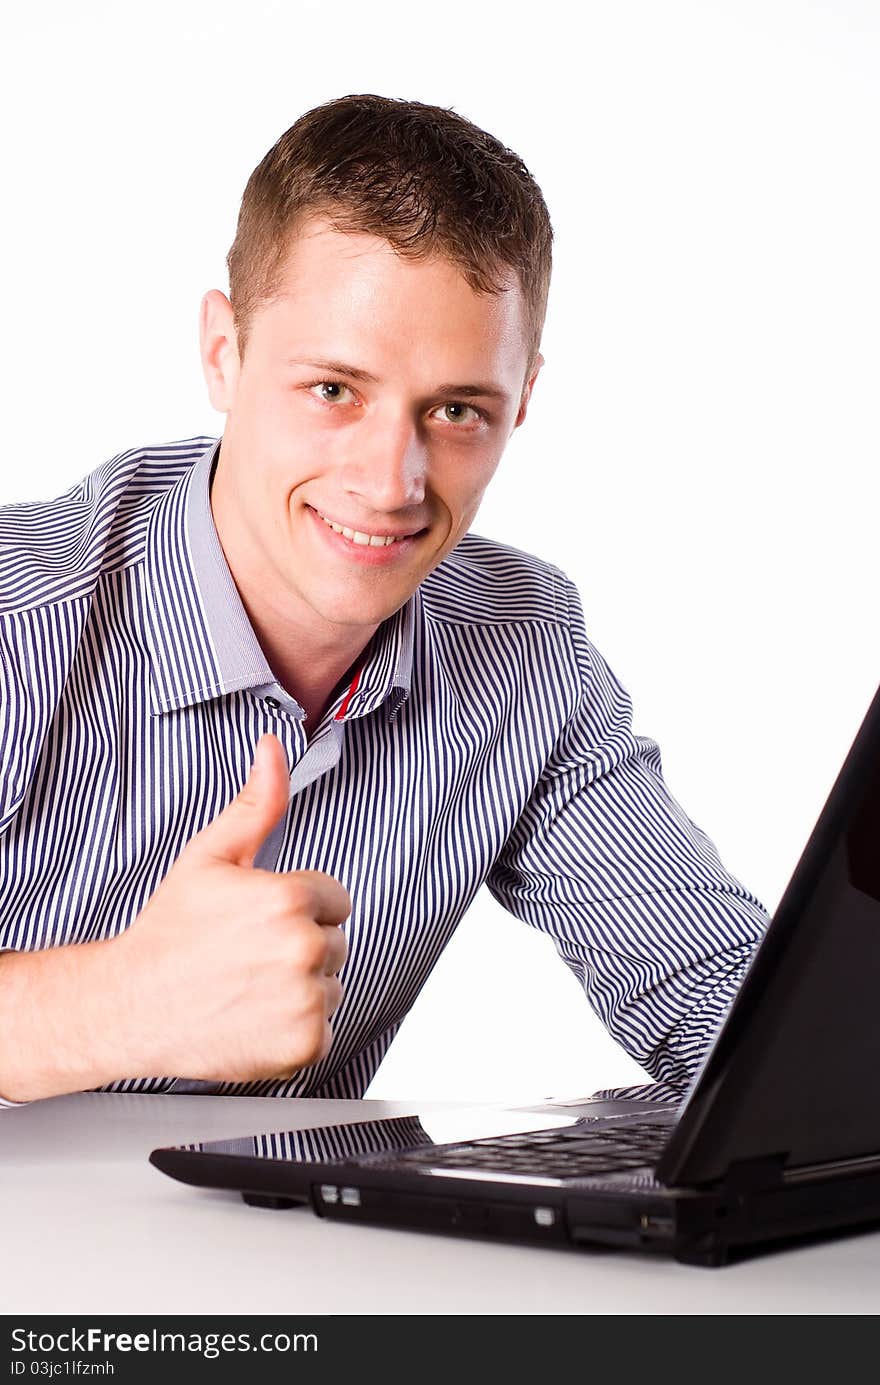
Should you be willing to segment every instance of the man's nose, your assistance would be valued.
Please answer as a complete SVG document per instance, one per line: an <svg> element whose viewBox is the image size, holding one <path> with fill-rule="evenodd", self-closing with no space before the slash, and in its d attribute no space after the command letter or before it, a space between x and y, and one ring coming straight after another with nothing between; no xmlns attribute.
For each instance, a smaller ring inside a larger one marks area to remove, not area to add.
<svg viewBox="0 0 880 1385"><path fill-rule="evenodd" d="M368 436L364 427L356 430L357 435L353 442L353 454L346 465L344 478L346 489L360 497L363 503L378 515L414 508L422 504L425 498L428 461L426 445L411 419L399 418L395 420L376 421Z"/></svg>

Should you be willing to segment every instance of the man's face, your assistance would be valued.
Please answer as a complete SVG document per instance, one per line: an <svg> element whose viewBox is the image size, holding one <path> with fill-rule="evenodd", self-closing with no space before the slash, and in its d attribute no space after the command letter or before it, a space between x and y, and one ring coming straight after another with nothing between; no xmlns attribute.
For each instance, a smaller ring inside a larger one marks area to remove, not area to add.
<svg viewBox="0 0 880 1385"><path fill-rule="evenodd" d="M228 414L218 467L225 514L224 550L235 559L236 578L276 618L331 639L334 626L362 627L367 634L406 602L421 581L466 534L512 430L522 421L534 376L525 384L526 356L522 295L518 285L500 296L478 295L446 260L405 261L380 237L335 232L321 219L311 219L293 245L282 280L282 297L254 314L242 363L239 359L229 301L216 289L202 300L202 359L214 407Z"/></svg>

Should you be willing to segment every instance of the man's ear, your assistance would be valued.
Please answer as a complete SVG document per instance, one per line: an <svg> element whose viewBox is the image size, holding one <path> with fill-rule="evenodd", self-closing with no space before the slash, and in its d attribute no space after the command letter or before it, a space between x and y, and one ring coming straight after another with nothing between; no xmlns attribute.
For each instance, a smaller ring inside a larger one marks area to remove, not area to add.
<svg viewBox="0 0 880 1385"><path fill-rule="evenodd" d="M199 318L199 329L202 366L212 406L220 413L230 413L237 390L240 367L238 348L231 303L221 291L215 289L207 292L202 299Z"/></svg>
<svg viewBox="0 0 880 1385"><path fill-rule="evenodd" d="M525 419L530 398L533 387L541 368L545 363L544 357L539 353L537 357L534 370L526 384L523 393L520 405L514 425L514 428L519 427Z"/></svg>

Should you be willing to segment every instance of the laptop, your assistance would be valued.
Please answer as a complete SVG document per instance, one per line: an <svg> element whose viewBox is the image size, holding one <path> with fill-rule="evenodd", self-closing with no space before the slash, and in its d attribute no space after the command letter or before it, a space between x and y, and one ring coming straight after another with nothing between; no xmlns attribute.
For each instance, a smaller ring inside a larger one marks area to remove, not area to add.
<svg viewBox="0 0 880 1385"><path fill-rule="evenodd" d="M239 1139L154 1148L149 1161L165 1174L192 1185L233 1190L254 1207L283 1208L305 1203L322 1218L581 1248L604 1246L666 1254L683 1263L714 1267L793 1244L880 1226L880 1019L880 692L878 688L765 935L692 1085L686 1092L655 1085L542 1108L462 1107L303 1130L274 1130Z"/></svg>

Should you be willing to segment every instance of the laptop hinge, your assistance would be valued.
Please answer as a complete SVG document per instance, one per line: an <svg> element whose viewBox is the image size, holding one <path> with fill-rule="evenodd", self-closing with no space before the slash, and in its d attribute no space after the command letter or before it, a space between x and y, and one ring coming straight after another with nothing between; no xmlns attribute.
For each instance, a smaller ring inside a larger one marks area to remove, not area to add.
<svg viewBox="0 0 880 1385"><path fill-rule="evenodd" d="M729 1166L722 1185L726 1190L737 1193L742 1193L770 1188L781 1184L783 1180L783 1168L788 1156L788 1151L767 1156L735 1161Z"/></svg>

